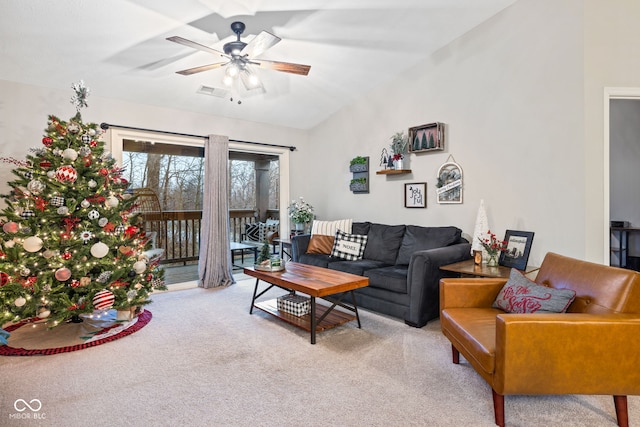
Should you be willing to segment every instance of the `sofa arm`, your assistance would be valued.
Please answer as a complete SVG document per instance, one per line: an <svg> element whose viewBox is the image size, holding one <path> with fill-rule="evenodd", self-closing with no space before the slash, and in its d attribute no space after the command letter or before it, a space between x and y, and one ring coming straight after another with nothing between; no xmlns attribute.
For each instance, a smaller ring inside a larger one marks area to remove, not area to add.
<svg viewBox="0 0 640 427"><path fill-rule="evenodd" d="M441 266L465 260L471 258L470 251L471 246L468 242L427 250L418 251L412 254L408 268L407 285L410 300L408 312L405 317L405 323L412 326L421 327L425 325L427 321L439 317L439 282L442 277L443 273L440 269Z"/></svg>
<svg viewBox="0 0 640 427"><path fill-rule="evenodd" d="M502 278L444 278L440 280L440 309L453 308L490 308L507 280Z"/></svg>
<svg viewBox="0 0 640 427"><path fill-rule="evenodd" d="M640 317L636 314L536 314L501 314L497 316L494 390L500 394L579 394L640 395L640 371L637 366L640 349Z"/></svg>
<svg viewBox="0 0 640 427"><path fill-rule="evenodd" d="M303 235L296 235L291 238L291 255L292 261L297 262L299 261L301 255L306 253L307 249L310 240L311 234L305 234Z"/></svg>

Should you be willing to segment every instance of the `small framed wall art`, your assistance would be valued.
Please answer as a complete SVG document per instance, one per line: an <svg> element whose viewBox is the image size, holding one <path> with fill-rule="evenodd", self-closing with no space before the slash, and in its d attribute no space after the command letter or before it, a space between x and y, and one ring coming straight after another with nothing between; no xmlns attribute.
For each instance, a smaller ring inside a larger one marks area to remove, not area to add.
<svg viewBox="0 0 640 427"><path fill-rule="evenodd" d="M440 151L444 150L444 123L437 122L409 128L408 133L409 151L415 153L433 151Z"/></svg>
<svg viewBox="0 0 640 427"><path fill-rule="evenodd" d="M426 181L421 183L405 183L404 206L407 208L426 208Z"/></svg>
<svg viewBox="0 0 640 427"><path fill-rule="evenodd" d="M499 265L515 268L519 270L525 270L526 268L531 248L534 235L534 232L519 231L511 230L506 230L504 241L508 242L506 249L500 253Z"/></svg>

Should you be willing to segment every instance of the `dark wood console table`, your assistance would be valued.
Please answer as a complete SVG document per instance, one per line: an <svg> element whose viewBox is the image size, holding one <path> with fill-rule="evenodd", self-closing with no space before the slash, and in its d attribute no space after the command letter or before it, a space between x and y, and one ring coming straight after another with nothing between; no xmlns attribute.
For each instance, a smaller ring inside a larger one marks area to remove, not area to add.
<svg viewBox="0 0 640 427"><path fill-rule="evenodd" d="M509 278L511 270L511 267L497 266L499 267L489 267L484 263L477 265L475 264L473 259L468 260L452 264L441 266L440 269L446 271L457 273L464 277L477 277L500 278ZM540 267L528 266L521 272L525 275L537 271Z"/></svg>

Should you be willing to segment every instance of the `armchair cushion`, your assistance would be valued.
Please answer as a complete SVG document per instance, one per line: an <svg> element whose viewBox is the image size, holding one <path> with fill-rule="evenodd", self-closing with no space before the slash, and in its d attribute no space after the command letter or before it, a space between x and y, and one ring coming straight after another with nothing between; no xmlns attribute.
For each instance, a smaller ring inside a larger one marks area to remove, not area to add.
<svg viewBox="0 0 640 427"><path fill-rule="evenodd" d="M564 313L573 301L576 295L576 291L569 289L557 289L537 284L527 278L518 270L512 268L509 279L500 292L493 304L493 307L501 309L508 313L532 313L539 312Z"/></svg>

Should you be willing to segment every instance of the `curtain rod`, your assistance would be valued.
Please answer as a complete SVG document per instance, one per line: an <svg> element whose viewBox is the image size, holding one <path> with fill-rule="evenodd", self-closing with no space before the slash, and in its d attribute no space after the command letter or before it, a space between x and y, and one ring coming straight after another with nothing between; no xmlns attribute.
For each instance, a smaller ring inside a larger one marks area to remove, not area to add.
<svg viewBox="0 0 640 427"><path fill-rule="evenodd" d="M143 131L151 132L160 133L179 136L194 137L198 138L209 139L208 136L181 133L168 131L156 130L143 128L126 126L122 125L110 124L104 122L100 124L100 128L104 130L114 127L123 129ZM246 141L231 139L228 140L231 142L235 142L248 144L281 148L286 148L292 151L296 150L296 146L286 146L274 144L255 142Z"/></svg>

